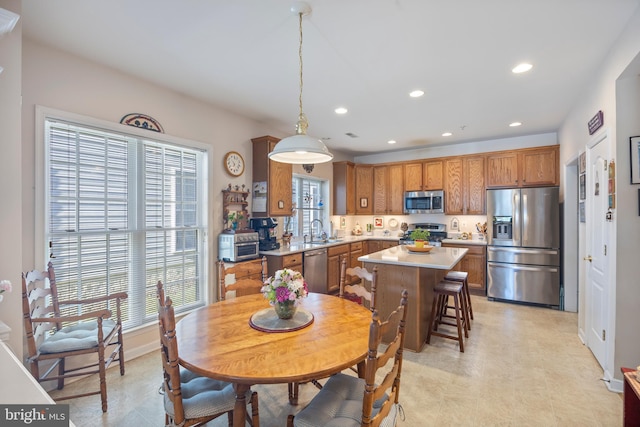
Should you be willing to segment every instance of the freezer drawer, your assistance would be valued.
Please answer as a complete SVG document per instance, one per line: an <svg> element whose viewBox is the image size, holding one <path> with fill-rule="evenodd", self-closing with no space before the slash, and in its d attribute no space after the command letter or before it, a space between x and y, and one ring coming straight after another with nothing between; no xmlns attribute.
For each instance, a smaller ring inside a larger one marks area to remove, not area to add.
<svg viewBox="0 0 640 427"><path fill-rule="evenodd" d="M536 266L517 264L508 264L487 262L488 285L487 296L493 298L539 304L559 306L560 302L560 280L559 267L551 266Z"/></svg>
<svg viewBox="0 0 640 427"><path fill-rule="evenodd" d="M515 248L509 247L499 247L489 246L487 249L487 262L495 262L517 264L537 265L560 266L560 254L558 249Z"/></svg>

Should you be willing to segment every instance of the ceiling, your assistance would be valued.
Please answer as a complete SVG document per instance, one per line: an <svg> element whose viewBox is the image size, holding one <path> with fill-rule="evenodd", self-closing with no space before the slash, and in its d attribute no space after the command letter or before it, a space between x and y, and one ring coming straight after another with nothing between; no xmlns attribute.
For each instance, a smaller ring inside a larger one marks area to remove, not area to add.
<svg viewBox="0 0 640 427"><path fill-rule="evenodd" d="M310 122L307 134L324 139L328 147L356 155L557 131L572 106L577 102L638 5L640 0L311 0L312 14L303 20L303 51L304 73L303 108ZM24 36L112 67L259 121L285 135L293 133L298 114L299 77L298 52L298 16L291 12L292 0L120 0L98 1L76 0L23 0L22 23ZM524 74L512 74L511 69L520 62L530 62L534 69ZM421 88L426 94L420 98L409 98L409 91ZM340 116L333 112L339 105L348 108L348 113ZM516 120L523 123L518 127L507 126ZM447 130L454 135L442 137Z"/></svg>

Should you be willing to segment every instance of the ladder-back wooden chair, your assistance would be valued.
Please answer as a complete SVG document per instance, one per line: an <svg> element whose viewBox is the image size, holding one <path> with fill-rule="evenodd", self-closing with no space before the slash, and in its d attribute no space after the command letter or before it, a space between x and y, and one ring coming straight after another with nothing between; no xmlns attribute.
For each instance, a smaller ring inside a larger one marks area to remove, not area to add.
<svg viewBox="0 0 640 427"><path fill-rule="evenodd" d="M368 306L371 311L374 311L377 274L377 266L373 268L373 274L361 267L347 268L347 260L343 259L341 263L340 276L340 284L339 297L344 298L362 305ZM299 394L299 385L302 383L290 383L288 388L290 405L297 405ZM351 367L350 369L358 373L360 377L364 377L364 364L360 363L357 368ZM317 379L309 381L319 389L323 387ZM370 282L371 291L368 291L364 285L365 280ZM351 284L346 284L347 280L351 280Z"/></svg>
<svg viewBox="0 0 640 427"><path fill-rule="evenodd" d="M340 285L339 296L356 302L367 307L373 312L375 309L375 298L377 282L377 266L375 266L372 272L358 266L353 268L346 268L346 259L343 259L341 264L340 279ZM347 284L347 277L358 277L360 283ZM370 282L370 291L366 289L364 281Z"/></svg>
<svg viewBox="0 0 640 427"><path fill-rule="evenodd" d="M260 293L261 288L264 286L264 282L267 278L267 258L263 256L260 260L256 260L248 262L242 262L237 264L232 267L225 267L225 263L221 260L217 261L218 267L218 279L219 283L218 300L224 300L227 296L227 292L235 291L235 296L240 296ZM235 282L227 284L227 275L235 275Z"/></svg>
<svg viewBox="0 0 640 427"><path fill-rule="evenodd" d="M165 411L165 425L170 426L177 426L186 427L204 424L226 413L228 417L228 425L233 426L233 411L236 399L232 384L198 375L180 366L175 325L176 325L174 309L170 298L165 296L162 283L158 281L157 286L158 311L161 357L164 375L163 388L163 399ZM249 390L247 394L247 402L251 402L251 411L247 411L247 420L253 427L259 427L258 404L258 394Z"/></svg>
<svg viewBox="0 0 640 427"><path fill-rule="evenodd" d="M399 404L399 393L402 365L408 294L406 288L402 293L400 304L383 322L377 311L373 311L370 329L368 351L364 379L340 373L329 378L322 389L305 408L295 415L289 415L287 422L287 427L353 426L357 423L362 427L396 426L398 416L401 411ZM378 353L382 338L386 331L395 329L396 333L394 338L384 351ZM376 374L382 379L380 383L376 383ZM393 363L389 366L385 365L393 358Z"/></svg>
<svg viewBox="0 0 640 427"><path fill-rule="evenodd" d="M119 361L121 375L125 374L125 365L121 318L121 302L127 298L127 293L123 292L88 299L59 301L53 264L49 261L47 271L32 271L22 274L22 305L27 348L27 360L32 375L38 382L57 381L58 390L63 389L65 378L81 376L99 373L99 390L80 394L59 397L55 400L60 400L100 394L103 412L107 412L107 389L105 376L106 370L113 361ZM88 311L78 315L61 315L61 311L70 305L86 306ZM86 354L95 354L96 359L88 365L83 363L79 366L67 366L67 359L76 356L85 356L73 359L77 361L86 360ZM45 362L50 364L42 375L40 362ZM112 318L112 311L115 307L115 318ZM51 374L57 371L57 376Z"/></svg>

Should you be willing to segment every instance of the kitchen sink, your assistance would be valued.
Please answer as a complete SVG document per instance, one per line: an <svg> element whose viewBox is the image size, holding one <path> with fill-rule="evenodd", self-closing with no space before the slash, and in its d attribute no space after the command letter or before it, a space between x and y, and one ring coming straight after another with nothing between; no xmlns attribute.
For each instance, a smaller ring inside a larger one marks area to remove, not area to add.
<svg viewBox="0 0 640 427"><path fill-rule="evenodd" d="M330 244L343 242L343 240L315 240L317 241L306 242L307 245L325 245Z"/></svg>

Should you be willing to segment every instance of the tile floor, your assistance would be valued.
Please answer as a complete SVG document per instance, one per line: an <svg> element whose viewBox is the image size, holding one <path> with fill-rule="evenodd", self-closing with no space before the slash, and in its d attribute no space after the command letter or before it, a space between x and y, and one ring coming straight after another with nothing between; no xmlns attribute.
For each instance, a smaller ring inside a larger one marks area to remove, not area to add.
<svg viewBox="0 0 640 427"><path fill-rule="evenodd" d="M484 298L473 297L474 319L470 335L465 344L465 353L460 353L456 342L436 337L421 353L405 352L400 398L406 417L398 426L414 427L435 426L620 426L622 422L622 396L608 391L601 379L602 371L590 352L577 338L577 314L513 304L488 301ZM117 369L110 369L108 375L109 411L103 415L100 409L99 395L69 400L72 421L79 427L108 426L160 426L165 421L162 400L158 392L162 374L158 355L154 352L127 362L126 376L120 377ZM288 414L299 409L288 404L286 385L255 386L259 394L261 427L284 427ZM308 383L301 388L300 407L307 403L317 390ZM97 379L88 378L66 386L75 389L97 384ZM226 416L207 424L211 427L226 426Z"/></svg>

